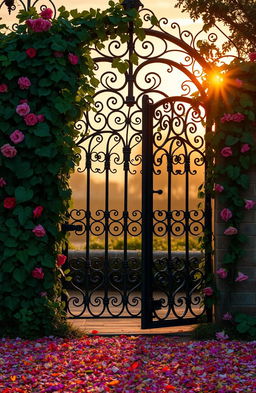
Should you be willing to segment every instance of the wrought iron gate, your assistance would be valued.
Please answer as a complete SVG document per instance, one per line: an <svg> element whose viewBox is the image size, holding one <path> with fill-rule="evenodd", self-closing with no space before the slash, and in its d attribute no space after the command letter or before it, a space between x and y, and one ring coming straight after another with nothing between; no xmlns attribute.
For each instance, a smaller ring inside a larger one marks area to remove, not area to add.
<svg viewBox="0 0 256 393"><path fill-rule="evenodd" d="M68 289L70 295L67 301L68 318L142 318L142 328L196 323L203 315L210 321L212 311L204 309L202 292L206 271L211 269L210 257L191 248L191 241L204 233L205 227L211 232L211 206L207 200L202 209L197 209L197 200L195 196L191 207L191 189L197 192L198 175L204 183L206 159L204 137L205 130L201 124L206 115L203 107L197 110L193 109L191 94L198 91L203 99L207 96L199 80L203 70L210 70L209 66L196 50L196 41L190 32L183 32L175 22L170 27L178 32L178 38L165 31L166 20L162 18L159 29L146 28L146 39L142 43L134 37L132 23L130 27L130 39L126 47L112 40L104 51L95 50L95 69L100 80L100 86L95 97L97 113L86 113L84 119L76 124L83 133L78 143L82 153L78 172L84 173L86 201L84 206L70 210L69 223L78 228L73 236L84 240L85 251L69 251L69 263L73 279ZM135 67L131 64L126 75L120 75L110 68L114 57L124 58L134 53L139 57L139 65ZM129 239L142 237L142 244L137 251L129 249ZM183 238L183 251L174 252L172 242L178 238ZM119 251L111 250L111 240L122 237L122 244ZM92 241L100 238L104 245L102 250L92 250ZM145 24L150 24L152 12L144 8L142 12ZM156 189L159 183L166 175L166 185L162 191ZM164 239L165 251L158 251L157 246L159 239ZM173 195L180 186L181 190L179 197ZM122 179L122 186L113 183ZM134 194L140 195L143 199L135 198ZM118 192L121 205L116 199ZM95 183L97 176L102 180ZM179 85L172 81L177 78Z"/></svg>
<svg viewBox="0 0 256 393"><path fill-rule="evenodd" d="M206 162L204 136L205 131L201 125L201 120L205 118L205 108L194 109L191 98L192 94L198 92L202 98L207 97L200 78L210 67L197 50L197 42L205 38L214 43L217 39L215 32L206 37L203 31L194 35L188 30L184 30L175 22L162 18L158 28L151 25L152 10L140 9L147 37L142 43L134 35L131 23L128 44L122 44L117 40L113 40L102 50L93 47L96 75L101 82L94 98L97 113L85 113L83 119L75 125L81 134L76 144L81 148L80 162L75 176L81 180L73 184L82 197L75 200L74 208L69 212L68 229L73 230L70 239L75 245L78 239L84 250L69 250L69 265L73 280L67 284L67 318L142 318L142 328L195 323L203 315L210 319L212 310L205 310L201 293L206 271L211 269L210 256L192 249L191 240L203 234L206 228L211 233L211 208L209 198L201 209L197 209L196 193L198 181L204 181ZM139 60L138 66L130 65L125 75L120 75L111 68L111 62L117 57L126 59L135 53ZM180 238L183 242L183 251L174 251L173 241ZM112 241L117 238L121 240L120 250L111 250ZM38 5L38 1L24 3L19 1L23 8ZM95 245L100 238L103 250L93 249ZM139 239L131 251L129 243L131 239ZM164 250L159 250L159 239L164 239ZM8 2L10 10L16 11L16 5ZM125 0L126 6L140 2ZM47 0L56 13L53 0ZM4 0L0 5L0 11L5 7Z"/></svg>

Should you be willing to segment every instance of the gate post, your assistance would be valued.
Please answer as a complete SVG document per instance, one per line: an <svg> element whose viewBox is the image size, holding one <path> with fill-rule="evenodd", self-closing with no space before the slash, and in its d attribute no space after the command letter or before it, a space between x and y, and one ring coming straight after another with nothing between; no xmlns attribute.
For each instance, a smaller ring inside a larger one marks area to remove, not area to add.
<svg viewBox="0 0 256 393"><path fill-rule="evenodd" d="M233 313L238 312L254 315L256 314L256 208L252 210L246 211L240 226L240 231L248 237L248 241L245 245L245 254L238 263L237 268L240 271L249 276L248 280L242 282L234 283L229 286L225 280L217 279L217 287L220 293L220 296L218 304L216 308L216 321L221 322L223 315L227 312ZM215 206L215 271L221 266L223 257L228 247L228 243L229 239L223 233L225 229L225 226L220 218L220 214L221 206L216 195ZM244 195L244 199L250 199L256 201L256 170L250 172L250 186Z"/></svg>

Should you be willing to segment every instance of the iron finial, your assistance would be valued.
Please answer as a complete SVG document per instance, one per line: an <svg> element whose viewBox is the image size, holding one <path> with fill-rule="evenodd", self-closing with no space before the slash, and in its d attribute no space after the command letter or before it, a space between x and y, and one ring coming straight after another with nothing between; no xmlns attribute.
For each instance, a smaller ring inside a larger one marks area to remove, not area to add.
<svg viewBox="0 0 256 393"><path fill-rule="evenodd" d="M5 0L4 2L8 9L9 15L11 12L12 8L14 4L14 0Z"/></svg>
<svg viewBox="0 0 256 393"><path fill-rule="evenodd" d="M123 6L125 10L134 8L138 10L141 7L143 7L143 4L139 1L141 0L124 0L122 3Z"/></svg>

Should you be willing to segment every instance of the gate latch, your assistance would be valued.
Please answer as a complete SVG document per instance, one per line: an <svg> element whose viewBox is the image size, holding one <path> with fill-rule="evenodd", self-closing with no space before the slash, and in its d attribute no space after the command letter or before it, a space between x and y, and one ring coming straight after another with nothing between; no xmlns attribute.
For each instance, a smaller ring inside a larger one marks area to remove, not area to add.
<svg viewBox="0 0 256 393"><path fill-rule="evenodd" d="M83 230L83 226L81 225L66 224L62 224L61 228L62 230L62 232L78 231L82 231Z"/></svg>
<svg viewBox="0 0 256 393"><path fill-rule="evenodd" d="M152 190L152 192L157 194L162 195L163 194L163 190L161 189L157 190Z"/></svg>
<svg viewBox="0 0 256 393"><path fill-rule="evenodd" d="M160 310L162 307L162 299L158 299L160 300L153 300L152 305L154 310Z"/></svg>

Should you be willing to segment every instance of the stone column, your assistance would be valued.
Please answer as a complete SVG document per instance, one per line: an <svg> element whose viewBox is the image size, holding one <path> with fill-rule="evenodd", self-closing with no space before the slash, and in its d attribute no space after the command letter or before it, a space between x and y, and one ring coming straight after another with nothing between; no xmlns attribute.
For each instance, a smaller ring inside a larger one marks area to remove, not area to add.
<svg viewBox="0 0 256 393"><path fill-rule="evenodd" d="M220 296L219 303L216 307L216 321L220 321L224 313L229 312L233 313L238 312L250 314L256 316L256 205L252 210L246 211L240 227L240 232L248 236L248 241L245 245L245 254L238 263L238 270L249 276L248 280L242 282L234 283L231 288L227 285L225 280L217 279L217 286L220 292ZM227 250L229 241L228 236L223 235L225 228L225 226L220 218L220 210L225 206L220 206L218 199L216 196L215 205L215 220L214 224L215 244L215 272L222 264L222 258ZM256 201L256 171L250 172L250 187L244 194L244 198Z"/></svg>

